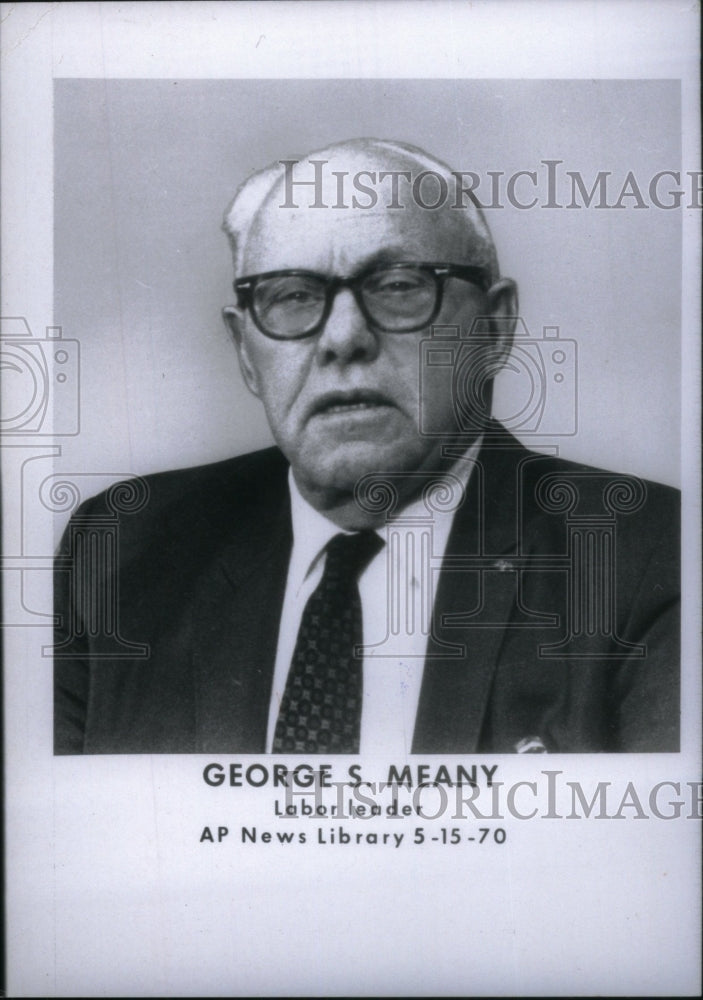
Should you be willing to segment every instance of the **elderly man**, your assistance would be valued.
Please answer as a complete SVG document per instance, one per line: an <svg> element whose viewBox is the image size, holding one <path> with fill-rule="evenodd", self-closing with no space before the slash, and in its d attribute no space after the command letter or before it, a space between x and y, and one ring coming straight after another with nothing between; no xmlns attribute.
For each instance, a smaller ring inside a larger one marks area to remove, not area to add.
<svg viewBox="0 0 703 1000"><path fill-rule="evenodd" d="M492 380L509 355L518 311L515 284L499 275L491 233L460 176L418 148L379 140L354 140L266 168L243 184L224 218L234 257L236 304L225 309L247 386L262 401L277 447L214 465L147 477L140 509L119 508L114 490L83 505L71 521L57 565L56 753L174 752L399 753L670 751L679 747L676 491L529 452L490 416ZM87 559L87 534L118 524L109 558Z"/></svg>

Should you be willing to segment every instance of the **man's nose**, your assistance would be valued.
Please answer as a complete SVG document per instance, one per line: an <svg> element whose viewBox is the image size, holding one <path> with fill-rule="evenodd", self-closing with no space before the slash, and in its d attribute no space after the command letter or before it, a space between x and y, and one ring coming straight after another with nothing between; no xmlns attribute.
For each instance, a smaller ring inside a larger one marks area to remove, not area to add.
<svg viewBox="0 0 703 1000"><path fill-rule="evenodd" d="M323 364L335 361L347 364L356 361L371 361L377 356L379 349L379 335L371 330L351 290L344 287L337 292L329 316L318 341L318 355Z"/></svg>

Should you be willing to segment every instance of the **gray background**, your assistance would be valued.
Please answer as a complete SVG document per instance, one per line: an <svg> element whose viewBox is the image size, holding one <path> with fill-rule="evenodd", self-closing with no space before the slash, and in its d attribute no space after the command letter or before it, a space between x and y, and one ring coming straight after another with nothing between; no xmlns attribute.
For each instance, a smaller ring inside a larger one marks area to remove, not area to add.
<svg viewBox="0 0 703 1000"><path fill-rule="evenodd" d="M275 159L298 155L338 139L365 134L420 144L459 170L474 170L484 178L479 196L488 195L487 171L537 170L541 194L545 191L544 158L564 160L559 169L580 171L589 189L599 170L612 171L609 199L615 200L630 169L644 191L655 172L681 166L678 81L300 80L73 80L55 82L55 322L81 343L81 435L64 441L63 470L135 474L215 460L271 443L262 408L243 386L231 342L220 315L222 305L232 301L230 253L220 227L223 210L244 176ZM621 210L514 209L487 209L503 273L517 279L522 313L532 337L540 337L543 325L555 325L578 344L579 431L559 442L562 455L674 484L679 484L680 388L681 212L628 207ZM496 406L509 406L512 384L505 376ZM528 182L517 189L525 201L532 196Z"/></svg>

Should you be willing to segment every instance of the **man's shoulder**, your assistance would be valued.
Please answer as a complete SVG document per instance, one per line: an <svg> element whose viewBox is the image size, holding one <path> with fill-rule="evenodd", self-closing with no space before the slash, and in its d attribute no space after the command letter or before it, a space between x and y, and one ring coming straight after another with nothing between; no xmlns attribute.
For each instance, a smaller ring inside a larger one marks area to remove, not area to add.
<svg viewBox="0 0 703 1000"><path fill-rule="evenodd" d="M286 488L288 464L278 447L270 447L213 463L192 467L153 473L141 478L154 500L166 503L182 499L186 496L207 494L213 499L216 493L242 502L249 497L260 498L261 490L267 487L274 489Z"/></svg>
<svg viewBox="0 0 703 1000"><path fill-rule="evenodd" d="M598 515L619 517L621 515L634 517L633 523L648 522L666 531L675 526L680 508L680 491L674 487L629 473L610 470L565 459L549 457L540 470L540 478L535 483L535 489L541 503L548 510L566 510L574 516ZM563 492L569 490L568 496Z"/></svg>
<svg viewBox="0 0 703 1000"><path fill-rule="evenodd" d="M193 523L203 521L214 524L245 518L250 512L264 515L266 511L279 506L287 494L288 463L278 448L272 447L213 463L154 473L119 482L85 502L77 512L79 516L92 517L103 515L118 516L126 524L156 525L169 521Z"/></svg>
<svg viewBox="0 0 703 1000"><path fill-rule="evenodd" d="M484 449L486 464L507 462L512 470L516 470L515 479L525 501L533 501L547 513L569 511L578 515L580 509L596 514L596 507L601 506L603 513L640 513L656 518L675 517L680 508L680 491L674 487L626 472L617 471L530 449L507 432L503 436L488 440Z"/></svg>

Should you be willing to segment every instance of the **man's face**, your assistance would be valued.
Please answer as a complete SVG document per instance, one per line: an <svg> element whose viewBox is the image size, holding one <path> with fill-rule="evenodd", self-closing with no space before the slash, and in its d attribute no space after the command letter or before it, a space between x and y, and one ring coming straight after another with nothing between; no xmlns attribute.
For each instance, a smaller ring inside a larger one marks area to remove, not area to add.
<svg viewBox="0 0 703 1000"><path fill-rule="evenodd" d="M277 444L290 461L300 490L317 506L324 507L335 494L350 494L359 478L367 473L431 470L439 467L441 436L456 434L457 424L446 372L433 367L420 372L420 341L429 335L429 329L408 333L382 332L369 327L349 289L339 290L324 329L307 339L284 341L270 339L257 329L249 315L230 310L230 321L235 330L243 373L249 388L262 400ZM426 210L408 200L403 210L309 208L302 194L295 197L300 208L281 208L285 196L279 187L261 208L245 249L243 275L283 269L303 269L327 275L351 276L379 260L470 264L470 236L459 212ZM441 311L433 323L457 325L466 333L476 317L496 308L496 296L456 277L446 280ZM335 204L333 189L324 203ZM421 396L423 431L419 427Z"/></svg>

